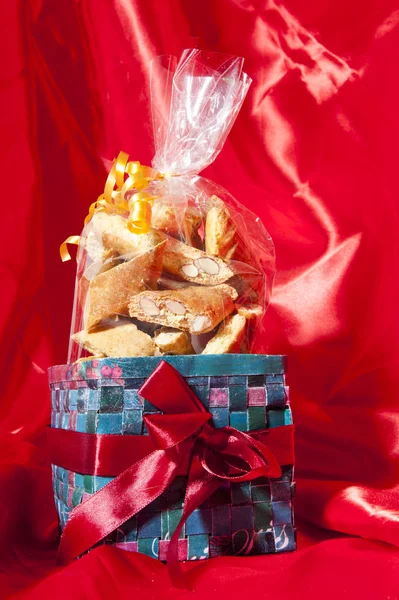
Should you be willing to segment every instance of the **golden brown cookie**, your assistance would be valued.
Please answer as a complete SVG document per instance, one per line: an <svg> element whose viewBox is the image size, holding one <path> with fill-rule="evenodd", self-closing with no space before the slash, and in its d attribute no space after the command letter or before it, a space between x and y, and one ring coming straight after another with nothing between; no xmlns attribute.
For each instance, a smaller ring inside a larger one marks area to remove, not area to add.
<svg viewBox="0 0 399 600"><path fill-rule="evenodd" d="M197 231L200 226L202 221L202 217L201 213L197 207L183 205L169 196L155 201L152 211L152 227L173 237L177 237L184 240L188 245L195 245Z"/></svg>
<svg viewBox="0 0 399 600"><path fill-rule="evenodd" d="M193 354L195 353L190 340L189 336L186 332L175 329L164 327L162 327L154 333L154 342L163 354L182 355Z"/></svg>
<svg viewBox="0 0 399 600"><path fill-rule="evenodd" d="M215 285L223 283L234 275L232 271L223 260L217 257L211 256L200 250L182 243L170 237L167 242L167 246L164 254L163 267L164 271L174 276L187 281L203 285Z"/></svg>
<svg viewBox="0 0 399 600"><path fill-rule="evenodd" d="M133 234L127 228L122 236L114 233L104 232L102 236L103 244L105 249L109 249L115 251L126 259L129 259L140 254L147 252L166 239L166 236L160 232L151 229L147 234Z"/></svg>
<svg viewBox="0 0 399 600"><path fill-rule="evenodd" d="M117 252L113 250L103 250L102 254L101 259L91 264L85 270L83 276L89 281L95 277L95 276L107 271L121 263L123 261Z"/></svg>
<svg viewBox="0 0 399 600"><path fill-rule="evenodd" d="M107 271L96 276L89 283L85 305L85 329L90 330L103 319L115 314L127 314L128 305L130 297L148 288L153 288L159 278L162 268L162 260L166 242L163 242L145 254L140 255Z"/></svg>
<svg viewBox="0 0 399 600"><path fill-rule="evenodd" d="M238 242L236 229L232 222L229 212L225 204L216 196L212 196L210 200L210 208L207 213L205 229L205 248L207 253L221 258L227 261L232 259L236 251Z"/></svg>
<svg viewBox="0 0 399 600"><path fill-rule="evenodd" d="M129 233L126 226L124 228L125 219L117 214L110 214L104 211L94 212L91 221L86 225L84 243L86 251L93 262L101 261L104 248L102 238L104 232L108 232L111 234L115 234L124 235L125 231Z"/></svg>
<svg viewBox="0 0 399 600"><path fill-rule="evenodd" d="M106 329L100 329L91 332L83 331L77 333L72 336L72 339L88 351L93 353L98 356L100 355L108 357L141 356L153 356L156 352L156 347L154 342L150 336L140 330L132 323L126 319L122 319L114 325Z"/></svg>
<svg viewBox="0 0 399 600"><path fill-rule="evenodd" d="M147 292L140 293L132 297L129 306L129 315L140 320L156 323L166 326L187 331L193 334L199 334L210 331L234 310L234 301L237 297L236 291L228 285L223 285L205 287L201 286L190 286L181 290L171 290Z"/></svg>
<svg viewBox="0 0 399 600"><path fill-rule="evenodd" d="M237 307L237 313L242 316L246 318L248 320L258 318L263 316L264 312L264 311L263 307L257 304L252 304L254 305L244 305Z"/></svg>
<svg viewBox="0 0 399 600"><path fill-rule="evenodd" d="M208 343L202 353L203 354L222 354L239 352L241 343L243 339L245 330L246 321L245 317L238 314L228 317L220 326L216 334Z"/></svg>

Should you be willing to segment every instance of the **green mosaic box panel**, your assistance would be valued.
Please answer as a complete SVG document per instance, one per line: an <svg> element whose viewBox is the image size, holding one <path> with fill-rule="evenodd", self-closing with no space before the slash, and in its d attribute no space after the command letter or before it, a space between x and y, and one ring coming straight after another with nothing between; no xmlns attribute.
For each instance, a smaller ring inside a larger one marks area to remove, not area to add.
<svg viewBox="0 0 399 600"><path fill-rule="evenodd" d="M286 362L284 356L250 355L236 355L155 357L90 360L76 364L52 367L49 371L52 406L51 427L98 434L147 435L143 415L159 412L138 394L140 387L163 358L177 369L208 411L213 415L212 424L217 428L229 425L241 431L253 431L293 424L285 376ZM296 538L293 514L294 479L293 465L283 465L281 479L259 479L243 483L225 483L189 517L182 532L178 550L180 560L197 560L223 555L276 553L295 550ZM127 550L140 552L161 560L166 560L168 544L182 513L186 481L186 477L178 477L163 495L109 536L104 542ZM73 508L107 484L112 478L84 475L53 465L53 488L61 529L63 529Z"/></svg>

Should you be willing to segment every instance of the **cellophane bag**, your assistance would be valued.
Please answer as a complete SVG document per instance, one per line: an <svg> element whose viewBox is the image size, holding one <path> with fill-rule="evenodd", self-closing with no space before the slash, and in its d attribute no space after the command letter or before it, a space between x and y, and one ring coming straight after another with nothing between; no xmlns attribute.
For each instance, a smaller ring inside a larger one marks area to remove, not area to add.
<svg viewBox="0 0 399 600"><path fill-rule="evenodd" d="M161 56L152 61L151 98L156 152L150 169L130 160L122 152L114 163L102 194L92 206L79 242L77 275L68 362L73 362L86 356L107 357L197 354L248 353L256 350L255 340L270 298L275 270L275 258L273 242L259 218L235 200L225 189L199 175L219 154L246 96L251 80L243 71L243 59L199 50L185 50L178 62L173 57Z"/></svg>

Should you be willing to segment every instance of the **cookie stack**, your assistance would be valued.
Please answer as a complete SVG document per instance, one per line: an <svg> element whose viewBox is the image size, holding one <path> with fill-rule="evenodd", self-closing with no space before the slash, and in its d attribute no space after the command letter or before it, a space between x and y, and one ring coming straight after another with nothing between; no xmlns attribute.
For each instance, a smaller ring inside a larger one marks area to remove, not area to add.
<svg viewBox="0 0 399 600"><path fill-rule="evenodd" d="M82 255L79 267L72 340L75 351L74 355L79 357L83 349L97 357L105 357L235 353L248 351L254 329L265 312L265 277L263 272L252 265L248 248L236 224L238 216L221 199L214 195L201 202L191 203L168 196L162 197L154 202L150 232L143 234L133 234L128 228L126 218L120 214L111 214L105 211L95 213L82 238Z"/></svg>

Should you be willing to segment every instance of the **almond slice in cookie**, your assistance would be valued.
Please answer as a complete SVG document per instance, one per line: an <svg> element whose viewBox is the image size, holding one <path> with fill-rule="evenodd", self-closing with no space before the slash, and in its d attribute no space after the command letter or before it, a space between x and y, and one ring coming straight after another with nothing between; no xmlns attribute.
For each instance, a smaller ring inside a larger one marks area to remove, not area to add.
<svg viewBox="0 0 399 600"><path fill-rule="evenodd" d="M148 291L142 292L132 297L129 306L129 315L140 320L155 323L196 334L201 334L211 330L215 327L228 315L234 310L234 302L237 297L237 292L229 286L222 284L217 286L189 286L184 289L178 290ZM152 306L150 302L154 303L160 311L157 315L150 314L151 310L146 310L145 306Z"/></svg>
<svg viewBox="0 0 399 600"><path fill-rule="evenodd" d="M208 255L203 251L180 242L172 238L168 238L164 256L163 265L164 272L184 280L201 285L215 285L223 283L234 275L234 274L227 264L221 259L217 257Z"/></svg>

